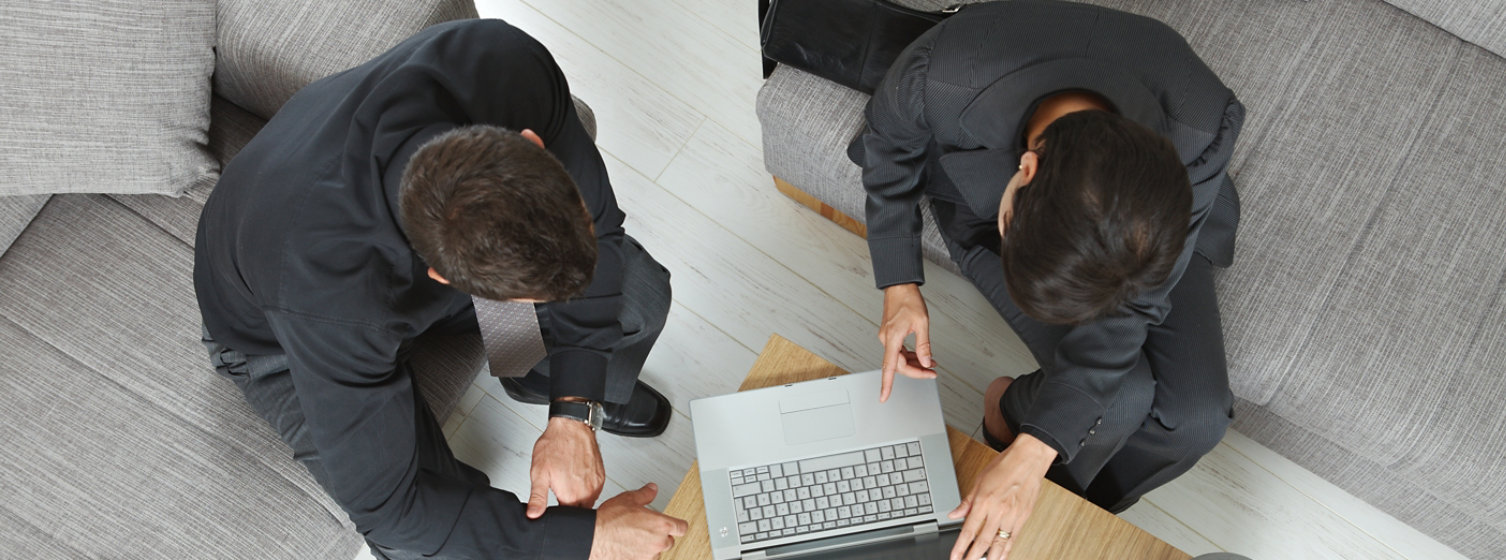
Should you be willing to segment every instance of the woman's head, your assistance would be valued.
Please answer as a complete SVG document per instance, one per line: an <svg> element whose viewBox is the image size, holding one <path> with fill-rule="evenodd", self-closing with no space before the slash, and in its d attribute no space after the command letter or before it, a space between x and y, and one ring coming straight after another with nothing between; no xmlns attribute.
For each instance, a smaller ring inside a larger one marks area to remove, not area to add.
<svg viewBox="0 0 1506 560"><path fill-rule="evenodd" d="M1021 157L1021 166L1009 184L1000 206L1001 255L1006 283L1016 304L1029 316L1048 323L1077 324L1113 314L1136 293L1166 282L1183 248L1190 221L1192 194L1186 170L1170 142L1146 127L1109 112L1092 110L1069 113L1055 120L1032 142L1032 149Z"/></svg>

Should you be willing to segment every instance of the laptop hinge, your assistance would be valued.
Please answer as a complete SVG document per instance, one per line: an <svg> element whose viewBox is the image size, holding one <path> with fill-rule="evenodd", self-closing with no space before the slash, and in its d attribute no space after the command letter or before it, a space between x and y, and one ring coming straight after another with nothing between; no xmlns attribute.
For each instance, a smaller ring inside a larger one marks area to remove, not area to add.
<svg viewBox="0 0 1506 560"><path fill-rule="evenodd" d="M899 526L817 539L813 541L776 546L745 552L739 557L743 560L767 560L771 558L795 558L819 552L825 552L858 545L904 539L926 540L927 538L934 539L939 532L939 525L932 520L909 526Z"/></svg>

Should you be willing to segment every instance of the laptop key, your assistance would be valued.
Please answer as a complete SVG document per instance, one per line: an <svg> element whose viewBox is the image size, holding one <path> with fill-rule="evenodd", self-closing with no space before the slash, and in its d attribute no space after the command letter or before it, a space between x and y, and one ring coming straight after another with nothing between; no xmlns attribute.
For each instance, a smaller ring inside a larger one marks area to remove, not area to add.
<svg viewBox="0 0 1506 560"><path fill-rule="evenodd" d="M750 484L744 484L734 485L732 489L734 498L740 498L753 495L759 493L761 489L760 483L752 483Z"/></svg>

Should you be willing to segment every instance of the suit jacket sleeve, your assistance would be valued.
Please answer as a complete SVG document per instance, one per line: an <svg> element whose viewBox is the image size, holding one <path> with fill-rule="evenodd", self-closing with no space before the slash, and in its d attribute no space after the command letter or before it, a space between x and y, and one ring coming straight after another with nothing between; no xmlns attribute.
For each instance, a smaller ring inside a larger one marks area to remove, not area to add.
<svg viewBox="0 0 1506 560"><path fill-rule="evenodd" d="M549 325L551 397L577 396L599 401L604 397L606 368L613 349L624 337L619 315L622 305L622 254L624 213L619 209L601 155L579 119L564 75L544 46L517 28L498 20L472 20L460 26L436 43L443 85L465 113L462 119L519 130L531 129L538 133L548 150L558 158L575 181L594 222L598 259L591 283L583 294L566 301L541 304L538 309Z"/></svg>
<svg viewBox="0 0 1506 560"><path fill-rule="evenodd" d="M1181 278L1196 249L1200 229L1209 214L1218 190L1227 179L1227 167L1243 120L1244 110L1237 100L1230 98L1219 131L1200 157L1187 167L1193 185L1195 205L1192 212L1188 238L1168 280L1159 286L1140 294L1124 306L1117 315L1072 327L1059 343L1054 359L1054 372L1043 385L1035 406L1020 422L1020 432L1031 434L1057 450L1059 462L1070 462L1096 433L1096 428L1124 379L1140 360L1149 326L1162 323L1172 310L1168 296ZM997 281L1003 283L1001 270Z"/></svg>
<svg viewBox="0 0 1506 560"><path fill-rule="evenodd" d="M587 558L591 545L596 513L587 509L553 506L539 520L528 520L516 494L436 474L421 463L415 417L417 396L409 373L395 366L397 349L403 339L401 329L331 320L287 311L272 311L267 315L272 329L284 346L306 429L318 458L316 476L367 539L384 546L450 558Z"/></svg>
<svg viewBox="0 0 1506 560"><path fill-rule="evenodd" d="M874 94L867 107L867 126L852 148L853 159L863 167L863 184L867 194L866 207L869 246L877 287L882 288L899 284L924 282L922 259L922 217L919 205L924 188L927 151L933 137L925 118L924 88L929 67L931 48L941 24L920 37L902 52Z"/></svg>

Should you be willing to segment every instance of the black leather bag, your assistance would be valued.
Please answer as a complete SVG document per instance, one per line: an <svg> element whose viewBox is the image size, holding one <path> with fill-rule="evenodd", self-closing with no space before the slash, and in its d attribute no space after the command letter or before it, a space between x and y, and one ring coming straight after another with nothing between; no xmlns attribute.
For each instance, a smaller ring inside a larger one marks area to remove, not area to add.
<svg viewBox="0 0 1506 560"><path fill-rule="evenodd" d="M789 65L871 95L902 50L926 31L963 7L958 4L940 12L929 12L911 9L886 0L773 0L761 24L761 40L764 57Z"/></svg>

